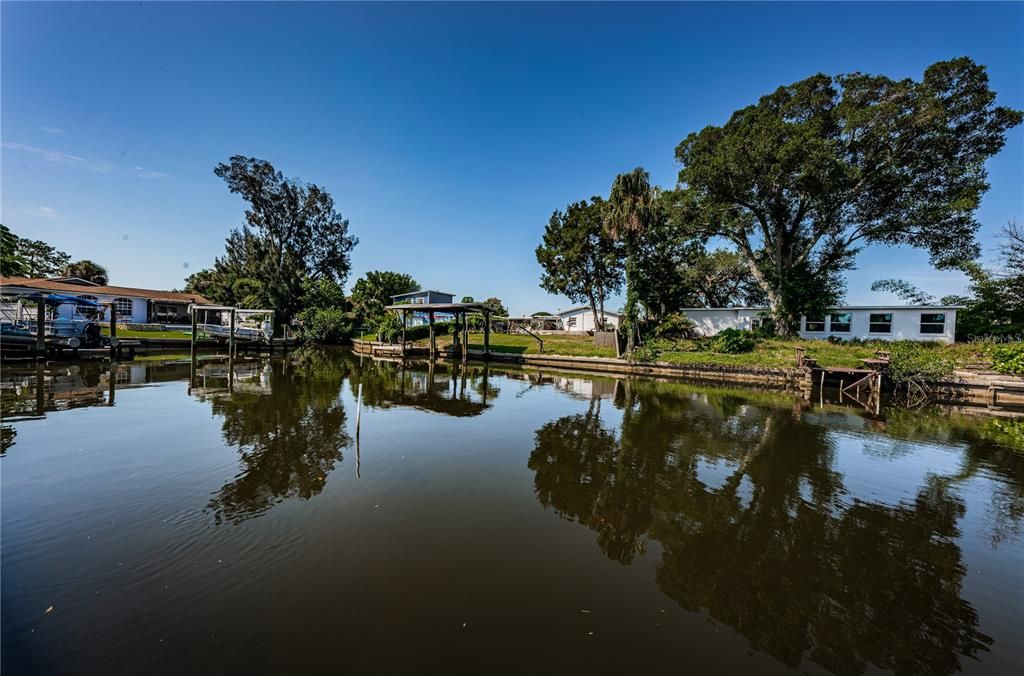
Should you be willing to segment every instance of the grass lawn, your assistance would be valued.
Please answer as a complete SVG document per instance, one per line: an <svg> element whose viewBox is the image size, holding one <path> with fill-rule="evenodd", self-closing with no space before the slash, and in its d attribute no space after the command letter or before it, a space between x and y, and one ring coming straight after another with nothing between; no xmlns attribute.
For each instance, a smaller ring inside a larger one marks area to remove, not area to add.
<svg viewBox="0 0 1024 676"><path fill-rule="evenodd" d="M829 367L862 367L861 359L875 357L876 350L885 350L887 345L883 340L861 344L832 343L821 340L780 339L767 339L759 341L753 352L742 354L723 354L699 349L698 342L685 340L672 343L655 343L651 345L656 352L653 360L674 363L786 368L796 366L796 347L804 347L807 357L816 359L819 365ZM595 347L591 336L543 335L545 354L557 355L615 357L614 349ZM491 349L496 352L527 354L540 354L537 340L527 335L491 333ZM960 343L952 345L935 344L936 353L952 355L959 366L988 361L985 345ZM470 333L469 339L470 349L483 349L483 333ZM451 336L438 336L438 346L448 347L451 343ZM416 344L427 345L425 338Z"/></svg>
<svg viewBox="0 0 1024 676"><path fill-rule="evenodd" d="M178 331L152 331L134 330L118 328L117 333L117 338L141 338L164 339L190 339L190 332ZM104 326L102 329L102 335L109 335L109 326Z"/></svg>

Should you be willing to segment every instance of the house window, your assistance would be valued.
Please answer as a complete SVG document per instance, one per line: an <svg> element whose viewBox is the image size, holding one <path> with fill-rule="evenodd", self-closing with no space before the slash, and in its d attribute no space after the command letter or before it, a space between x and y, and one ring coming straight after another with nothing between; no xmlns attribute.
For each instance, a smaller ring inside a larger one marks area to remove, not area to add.
<svg viewBox="0 0 1024 676"><path fill-rule="evenodd" d="M920 321L920 334L941 334L945 333L945 313L922 313Z"/></svg>
<svg viewBox="0 0 1024 676"><path fill-rule="evenodd" d="M179 318L177 306L164 304L158 304L154 306L154 318L157 323L168 323L176 321Z"/></svg>
<svg viewBox="0 0 1024 676"><path fill-rule="evenodd" d="M762 322L760 318L752 318L750 322L750 329L753 331L757 331L760 327Z"/></svg>
<svg viewBox="0 0 1024 676"><path fill-rule="evenodd" d="M871 313L869 316L869 333L891 334L892 330L892 313Z"/></svg>
<svg viewBox="0 0 1024 676"><path fill-rule="evenodd" d="M825 332L825 316L814 316L812 317L806 317L805 331L810 332Z"/></svg>
<svg viewBox="0 0 1024 676"><path fill-rule="evenodd" d="M133 303L131 299L127 298L115 298L112 302L113 307L116 309L117 316L123 318L129 318L133 316Z"/></svg>
<svg viewBox="0 0 1024 676"><path fill-rule="evenodd" d="M851 333L852 317L852 313L833 313L830 318L830 331L834 333Z"/></svg>
<svg viewBox="0 0 1024 676"><path fill-rule="evenodd" d="M570 329L576 326L577 324L577 318L575 317L569 317L567 320L567 327Z"/></svg>
<svg viewBox="0 0 1024 676"><path fill-rule="evenodd" d="M414 302L417 304L423 304L425 303L425 299L422 297L417 297Z"/></svg>

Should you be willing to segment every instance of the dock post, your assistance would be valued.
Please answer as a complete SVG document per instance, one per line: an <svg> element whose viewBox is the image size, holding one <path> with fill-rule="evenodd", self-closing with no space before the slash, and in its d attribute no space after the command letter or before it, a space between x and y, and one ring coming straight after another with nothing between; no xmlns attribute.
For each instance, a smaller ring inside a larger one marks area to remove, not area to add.
<svg viewBox="0 0 1024 676"><path fill-rule="evenodd" d="M41 296L37 303L36 330L36 350L40 355L45 354L46 349L45 334L45 302Z"/></svg>
<svg viewBox="0 0 1024 676"><path fill-rule="evenodd" d="M37 361L36 366L35 380L36 416L43 416L45 413L45 404L46 400L44 387L45 377L44 365L42 361Z"/></svg>
<svg viewBox="0 0 1024 676"><path fill-rule="evenodd" d="M435 316L433 311L431 311L428 316L429 322L429 356L430 360L434 360L436 357L436 347L435 324Z"/></svg>
<svg viewBox="0 0 1024 676"><path fill-rule="evenodd" d="M462 360L464 364L468 359L468 314L464 312L462 315L462 333L463 337L462 346Z"/></svg>
<svg viewBox="0 0 1024 676"><path fill-rule="evenodd" d="M484 313L484 351L486 356L489 357L490 351L489 342L490 344L490 312L486 311Z"/></svg>
<svg viewBox="0 0 1024 676"><path fill-rule="evenodd" d="M196 307L190 306L191 324L191 336L190 349L191 355L194 361L196 351L197 331L197 312Z"/></svg>
<svg viewBox="0 0 1024 676"><path fill-rule="evenodd" d="M115 304L111 302L110 307L109 333L110 331L110 356L111 360L114 360L116 353L116 343L117 345L116 331L117 327L116 322L117 309Z"/></svg>
<svg viewBox="0 0 1024 676"><path fill-rule="evenodd" d="M401 310L402 321L401 348L401 354L404 359L406 352L406 335L407 313L405 310Z"/></svg>
<svg viewBox="0 0 1024 676"><path fill-rule="evenodd" d="M230 311L229 343L229 355L233 358L235 354L235 338L236 316L236 308L232 307Z"/></svg>

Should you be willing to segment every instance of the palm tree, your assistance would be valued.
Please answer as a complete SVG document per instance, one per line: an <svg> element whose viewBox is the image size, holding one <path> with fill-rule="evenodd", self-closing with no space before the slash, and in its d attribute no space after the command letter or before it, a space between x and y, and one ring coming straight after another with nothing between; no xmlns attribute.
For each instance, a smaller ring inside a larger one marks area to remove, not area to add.
<svg viewBox="0 0 1024 676"><path fill-rule="evenodd" d="M636 345L638 333L637 322L638 301L636 287L637 259L640 236L655 224L658 211L658 191L651 187L649 174L643 168L638 167L629 172L620 174L613 181L604 219L604 224L611 237L624 243L626 254L625 266L626 298L623 326L627 336L627 353L632 352Z"/></svg>
<svg viewBox="0 0 1024 676"><path fill-rule="evenodd" d="M69 263L63 267L60 273L62 277L75 277L101 285L108 285L109 277L106 268L90 260L85 259L77 262Z"/></svg>

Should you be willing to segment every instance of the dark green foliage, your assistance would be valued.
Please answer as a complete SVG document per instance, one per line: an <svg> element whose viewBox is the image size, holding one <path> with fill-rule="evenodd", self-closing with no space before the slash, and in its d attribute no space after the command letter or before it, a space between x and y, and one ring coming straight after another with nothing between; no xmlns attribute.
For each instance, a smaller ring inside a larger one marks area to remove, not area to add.
<svg viewBox="0 0 1024 676"><path fill-rule="evenodd" d="M327 278L342 286L350 269L350 253L358 240L349 234L348 223L335 209L332 197L319 186L286 178L267 161L234 155L228 162L217 165L213 172L226 182L230 191L243 197L248 203L243 227L232 231L227 239L225 255L216 259L213 269L201 271L187 278L186 288L219 303L271 308L277 310L280 321L287 321L303 308L303 298L309 282Z"/></svg>
<svg viewBox="0 0 1024 676"><path fill-rule="evenodd" d="M708 252L700 251L700 255L691 258L683 272L683 281L693 300L689 305L697 307L715 307L752 306L762 305L766 303L765 295L756 282L748 264L742 255L735 251L719 248Z"/></svg>
<svg viewBox="0 0 1024 676"><path fill-rule="evenodd" d="M13 234L6 226L0 223L0 275L7 276L24 276L28 274L28 266L18 253L18 236Z"/></svg>
<svg viewBox="0 0 1024 676"><path fill-rule="evenodd" d="M992 349L991 356L993 368L1001 373L1024 374L1024 343L1010 343L1012 344L999 345Z"/></svg>
<svg viewBox="0 0 1024 676"><path fill-rule="evenodd" d="M554 211L546 227L542 244L536 248L536 257L543 270L540 286L548 292L565 295L573 303L587 303L596 317L601 317L606 299L621 289L622 273L620 268L622 248L604 228L605 201L595 195L589 202L585 200L568 205L564 211Z"/></svg>
<svg viewBox="0 0 1024 676"><path fill-rule="evenodd" d="M378 320L384 313L384 307L391 304L393 296L420 290L420 286L410 275L391 271L375 271L368 272L355 283L352 292L352 300L353 310L362 322L372 323Z"/></svg>
<svg viewBox="0 0 1024 676"><path fill-rule="evenodd" d="M757 340L752 332L743 330L729 328L721 331L714 336L710 343L711 350L715 352L727 354L739 354L752 352L756 346Z"/></svg>
<svg viewBox="0 0 1024 676"><path fill-rule="evenodd" d="M90 260L85 259L79 261L67 264L61 270L59 274L63 277L75 277L96 283L100 285L107 285L109 282L109 274L105 267Z"/></svg>
<svg viewBox="0 0 1024 676"><path fill-rule="evenodd" d="M301 311L299 317L302 323L300 333L301 337L307 342L319 344L340 344L346 342L352 335L352 325L341 308L323 308L313 307Z"/></svg>
<svg viewBox="0 0 1024 676"><path fill-rule="evenodd" d="M984 68L966 57L930 65L920 82L857 73L833 76L819 74L766 95L753 105L735 112L723 127L709 126L680 142L675 154L682 167L674 203L676 218L696 233L730 239L748 262L756 263L755 273L783 332L790 330L801 313L814 310L806 304L823 298L823 293L835 289L835 273L849 268L858 249L865 244L908 244L928 250L937 266L952 266L977 256L975 211L987 186L984 162L1003 147L1007 130L1021 123L1022 112L997 106Z"/></svg>
<svg viewBox="0 0 1024 676"><path fill-rule="evenodd" d="M649 174L640 166L631 171L620 174L613 181L607 206L604 210L604 224L609 234L615 239L623 242L625 250L625 266L626 300L623 318L619 329L626 334L627 354L637 346L640 296L637 282L641 274L639 255L640 242L643 234L656 225L663 216L658 189L651 186Z"/></svg>
<svg viewBox="0 0 1024 676"><path fill-rule="evenodd" d="M695 323L684 314L680 313L674 313L665 317L657 326L654 331L654 338L664 340L678 340L692 338L695 334Z"/></svg>
<svg viewBox="0 0 1024 676"><path fill-rule="evenodd" d="M890 360L887 369L887 375L896 387L913 384L923 389L929 383L947 380L952 376L955 368L955 360L941 349L941 344L931 341L894 341L888 344L887 349L890 353Z"/></svg>
<svg viewBox="0 0 1024 676"><path fill-rule="evenodd" d="M30 240L18 236L0 224L0 247L2 247L2 274L10 276L22 276L34 278L55 277L70 261L70 255L40 240Z"/></svg>

